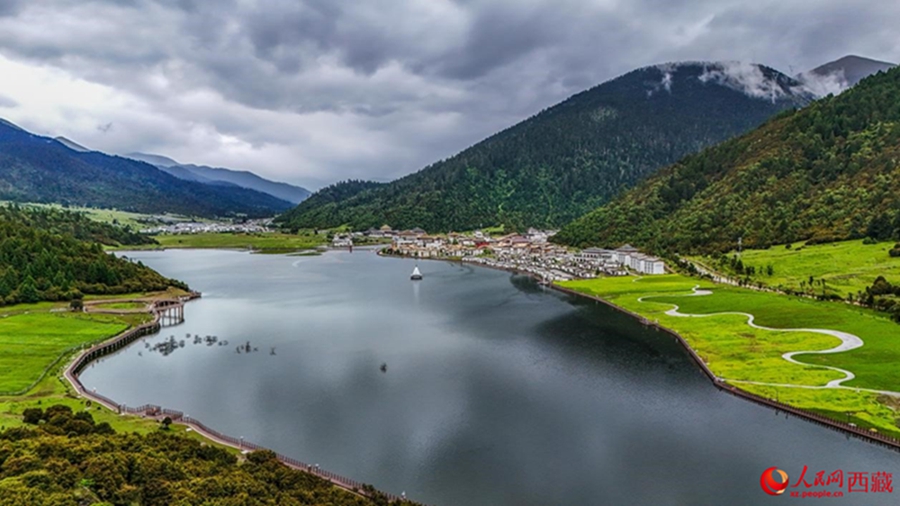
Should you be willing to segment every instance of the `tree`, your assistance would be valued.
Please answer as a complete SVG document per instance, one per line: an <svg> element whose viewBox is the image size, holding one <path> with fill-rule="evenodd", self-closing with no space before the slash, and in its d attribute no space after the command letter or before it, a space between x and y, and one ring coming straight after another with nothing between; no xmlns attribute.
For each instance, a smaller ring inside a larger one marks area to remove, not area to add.
<svg viewBox="0 0 900 506"><path fill-rule="evenodd" d="M166 416L161 422L161 428L164 430L169 430L170 426L173 422L173 420L168 416Z"/></svg>
<svg viewBox="0 0 900 506"><path fill-rule="evenodd" d="M33 303L41 300L41 296L35 285L35 280L30 276L28 276L19 288L19 301L27 303Z"/></svg>
<svg viewBox="0 0 900 506"><path fill-rule="evenodd" d="M23 419L24 423L30 424L37 425L43 417L43 411L39 408L28 408L23 411Z"/></svg>
<svg viewBox="0 0 900 506"><path fill-rule="evenodd" d="M882 212L875 215L869 223L866 233L867 236L880 241L888 240L893 236L894 229L890 219L887 214Z"/></svg>

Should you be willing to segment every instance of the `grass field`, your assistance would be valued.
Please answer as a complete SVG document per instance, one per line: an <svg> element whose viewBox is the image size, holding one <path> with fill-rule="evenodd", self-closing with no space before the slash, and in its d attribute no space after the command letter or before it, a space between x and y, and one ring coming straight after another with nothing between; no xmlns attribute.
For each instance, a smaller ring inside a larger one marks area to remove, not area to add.
<svg viewBox="0 0 900 506"><path fill-rule="evenodd" d="M829 365L852 371L858 376L846 386L883 390L900 391L900 373L894 365L900 361L900 326L870 311L839 303L829 303L717 285L677 275L667 275L642 278L608 278L560 283L566 287L603 298L679 332L719 377L736 380L820 386L831 380L843 377L842 373L788 363L780 355L792 351L829 349L839 344L838 339L822 334L799 332L777 332L753 329L747 325L746 317L738 315L722 315L705 318L682 318L665 315L677 303L682 313L705 314L724 312L742 312L754 314L758 325L776 328L822 328L846 331L862 338L866 345L856 350L831 355L799 355L795 359L812 364ZM887 403L878 401L878 395L848 390L818 390L748 386L740 383L742 388L828 414L852 412L859 423L900 434L895 422L896 414ZM698 284L715 292L710 296L684 297ZM642 297L651 297L643 302L637 301Z"/></svg>
<svg viewBox="0 0 900 506"><path fill-rule="evenodd" d="M272 233L243 234L231 233L216 233L169 235L154 236L161 246L151 246L145 249L164 248L231 249L247 249L262 253L287 253L314 248L326 244L327 240L326 236L322 234L315 235L311 233L296 235L272 232Z"/></svg>
<svg viewBox="0 0 900 506"><path fill-rule="evenodd" d="M900 283L900 258L891 258L887 252L893 247L894 242L865 245L862 240L856 240L820 245L806 246L801 243L793 244L790 250L783 245L764 250L745 250L742 254L742 261L745 266L752 266L756 268L757 273L763 272L766 266L772 265L774 272L772 276L757 274L754 279L772 287L781 287L799 290L801 281L806 283L812 276L815 280L824 279L828 292L837 294L845 298L851 293L855 294L871 285L878 276L882 275L892 283ZM703 263L710 264L710 259L700 259Z"/></svg>
<svg viewBox="0 0 900 506"><path fill-rule="evenodd" d="M0 356L0 392L18 392L27 388L37 380L45 369L68 350L86 343L96 342L117 334L127 328L128 324L115 316L64 312L59 313L41 312L30 312L3 317L0 321L0 348L3 352Z"/></svg>

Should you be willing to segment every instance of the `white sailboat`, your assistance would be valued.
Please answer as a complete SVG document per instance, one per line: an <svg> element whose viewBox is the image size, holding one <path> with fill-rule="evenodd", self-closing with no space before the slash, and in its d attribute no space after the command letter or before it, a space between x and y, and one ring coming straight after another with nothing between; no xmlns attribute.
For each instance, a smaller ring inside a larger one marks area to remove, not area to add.
<svg viewBox="0 0 900 506"><path fill-rule="evenodd" d="M411 280L421 280L423 277L419 270L417 266L416 266L413 271L410 277Z"/></svg>

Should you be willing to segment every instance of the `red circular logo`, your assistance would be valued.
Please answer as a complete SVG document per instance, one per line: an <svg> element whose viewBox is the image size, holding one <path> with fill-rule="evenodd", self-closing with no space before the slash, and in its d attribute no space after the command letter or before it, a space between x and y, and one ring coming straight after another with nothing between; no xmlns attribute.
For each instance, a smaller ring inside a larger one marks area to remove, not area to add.
<svg viewBox="0 0 900 506"><path fill-rule="evenodd" d="M770 495L775 496L783 494L788 485L788 477L787 473L775 467L771 467L763 471L760 482L763 491Z"/></svg>

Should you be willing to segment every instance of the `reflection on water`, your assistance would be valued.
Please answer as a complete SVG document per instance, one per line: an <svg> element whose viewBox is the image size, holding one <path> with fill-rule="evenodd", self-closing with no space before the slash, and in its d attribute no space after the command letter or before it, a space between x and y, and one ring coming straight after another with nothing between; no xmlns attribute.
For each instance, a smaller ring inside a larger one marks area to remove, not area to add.
<svg viewBox="0 0 900 506"><path fill-rule="evenodd" d="M716 391L669 335L656 332L603 305L540 287L527 277L465 265L429 261L418 264L425 279L414 283L408 278L415 262L380 257L368 252L338 252L303 258L220 251L168 251L129 254L169 276L184 279L205 296L185 306L186 320L177 333L219 337L213 346L189 338L170 355L139 353L143 348L137 344L84 372L84 385L127 405L152 403L187 412L215 428L396 493L404 490L413 498L433 505L481 505L692 504L758 505L769 499L758 487L761 471L774 465L797 477L802 469L900 472L900 455ZM865 504L894 504L889 495L868 494ZM169 335L152 341L172 343Z"/></svg>

